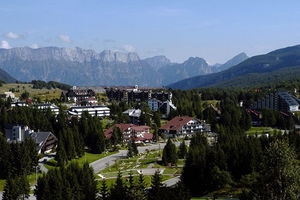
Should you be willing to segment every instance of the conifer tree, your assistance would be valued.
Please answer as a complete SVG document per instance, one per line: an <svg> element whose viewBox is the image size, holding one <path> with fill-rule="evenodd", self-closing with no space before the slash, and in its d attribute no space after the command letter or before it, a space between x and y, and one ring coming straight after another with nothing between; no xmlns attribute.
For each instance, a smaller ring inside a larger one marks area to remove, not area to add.
<svg viewBox="0 0 300 200"><path fill-rule="evenodd" d="M174 145L173 143L170 138L169 138L166 145L163 150L163 154L162 159L163 162L166 166L169 162L170 163L173 165L177 163L177 156L175 143Z"/></svg>
<svg viewBox="0 0 300 200"><path fill-rule="evenodd" d="M4 137L1 134L0 132L0 176L1 179L5 179L7 176L9 171L10 165L9 167L10 163L9 161L10 155L10 147L8 143Z"/></svg>
<svg viewBox="0 0 300 200"><path fill-rule="evenodd" d="M4 186L3 200L13 200L24 199L29 197L30 187L29 183L25 175L17 176L8 175L8 179L7 177L5 188Z"/></svg>
<svg viewBox="0 0 300 200"><path fill-rule="evenodd" d="M68 160L67 157L65 150L63 138L62 134L60 132L60 136L58 137L58 141L56 154L55 159L57 162L59 167L60 165L61 167L65 165L67 160Z"/></svg>
<svg viewBox="0 0 300 200"><path fill-rule="evenodd" d="M183 159L185 158L187 152L187 148L184 141L183 140L179 147L178 154L178 158Z"/></svg>
<svg viewBox="0 0 300 200"><path fill-rule="evenodd" d="M136 193L135 198L138 200L146 200L147 198L146 188L145 181L144 177L142 173L140 173L138 179L138 181L136 189Z"/></svg>
<svg viewBox="0 0 300 200"><path fill-rule="evenodd" d="M295 200L300 198L300 169L296 162L296 158L294 150L290 148L287 142L282 140L277 139L273 142L269 146L266 151L262 170L260 171L260 175L257 181L252 190L252 195L251 195L253 199L263 199L261 200L274 199L282 200L289 199L295 199Z"/></svg>
<svg viewBox="0 0 300 200"><path fill-rule="evenodd" d="M120 171L119 171L115 184L112 186L111 191L111 199L118 200L128 199L127 198L127 190L126 186L123 181L122 179L122 175Z"/></svg>
<svg viewBox="0 0 300 200"><path fill-rule="evenodd" d="M107 184L105 179L103 179L101 183L103 184L101 184L100 193L101 197L99 198L102 200L108 200L110 199L110 195Z"/></svg>
<svg viewBox="0 0 300 200"><path fill-rule="evenodd" d="M148 200L157 200L164 199L164 197L163 192L165 187L162 183L162 179L159 170L158 169L152 177L151 184L151 188L148 193Z"/></svg>

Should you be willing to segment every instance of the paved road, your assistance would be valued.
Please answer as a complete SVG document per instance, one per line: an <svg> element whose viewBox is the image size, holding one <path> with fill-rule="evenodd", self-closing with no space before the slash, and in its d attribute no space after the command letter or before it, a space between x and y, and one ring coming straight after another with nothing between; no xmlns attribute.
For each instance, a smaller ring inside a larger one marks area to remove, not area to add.
<svg viewBox="0 0 300 200"><path fill-rule="evenodd" d="M127 154L127 150L120 150L120 152L103 158L98 160L91 163L90 162L90 166L94 169L94 173L98 173L108 167L114 164L117 159L122 159L126 158ZM151 144L150 146L146 146L138 147L138 149L139 153L143 153L147 151L148 150L156 150L160 149L162 150L166 144L167 143L159 143L157 144ZM176 142L175 145L178 146L180 145L180 142ZM187 146L189 142L186 142Z"/></svg>
<svg viewBox="0 0 300 200"><path fill-rule="evenodd" d="M167 187L171 187L175 185L180 181L180 177L178 176L179 177L175 177L171 179L169 179L163 182L163 185L164 183Z"/></svg>

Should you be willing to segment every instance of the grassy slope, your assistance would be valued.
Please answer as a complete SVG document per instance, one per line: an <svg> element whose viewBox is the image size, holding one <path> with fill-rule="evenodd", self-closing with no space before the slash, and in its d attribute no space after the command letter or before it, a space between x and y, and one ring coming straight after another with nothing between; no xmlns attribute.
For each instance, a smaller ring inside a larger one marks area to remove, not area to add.
<svg viewBox="0 0 300 200"><path fill-rule="evenodd" d="M47 99L50 100L56 98L60 98L60 97L62 90L58 89L44 89L46 88L40 89L33 89L32 86L34 85L30 84L3 84L2 88L1 86L0 89L0 93L8 92L11 89L15 89L16 92L13 93L17 96L15 97L20 97L23 92L25 91L29 92L31 98L34 97L40 97L42 101Z"/></svg>

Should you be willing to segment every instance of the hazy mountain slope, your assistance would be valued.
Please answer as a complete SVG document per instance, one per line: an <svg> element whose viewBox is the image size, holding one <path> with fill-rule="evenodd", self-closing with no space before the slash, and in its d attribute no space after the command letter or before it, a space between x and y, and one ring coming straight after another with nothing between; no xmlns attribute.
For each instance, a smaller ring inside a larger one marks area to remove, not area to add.
<svg viewBox="0 0 300 200"><path fill-rule="evenodd" d="M4 70L0 69L0 80L5 81L7 83L12 83L16 82L16 79L15 79L6 72Z"/></svg>
<svg viewBox="0 0 300 200"><path fill-rule="evenodd" d="M180 81L175 83L168 86L172 88L183 89L189 89L194 88L214 86L224 86L228 85L235 86L229 82L231 81L235 82L239 78L240 82L243 82L247 75L254 76L250 74L260 74L255 84L258 84L260 82L266 82L267 78L274 81L274 77L271 78L272 74L275 76L280 76L280 72L284 72L287 79L289 74L293 74L293 71L297 71L300 65L300 45L296 45L298 46L289 47L282 49L276 50L264 55L255 56L250 58L239 64L227 70L220 72L203 76L196 76L192 78ZM251 79L249 79L248 85L251 85ZM283 70L276 73L274 73L278 70ZM286 72L290 72L288 74Z"/></svg>
<svg viewBox="0 0 300 200"><path fill-rule="evenodd" d="M225 63L217 67L215 72L218 72L226 70L238 64L239 64L249 58L248 57L244 52L243 52L239 54L233 57L233 58L229 60Z"/></svg>
<svg viewBox="0 0 300 200"><path fill-rule="evenodd" d="M179 64L173 64L165 66L159 69L158 71L161 75L163 79L162 81L162 85L166 85L171 83L177 81L197 75L207 74L212 73L212 69L207 63L204 59L196 57L190 57L188 60L183 63Z"/></svg>

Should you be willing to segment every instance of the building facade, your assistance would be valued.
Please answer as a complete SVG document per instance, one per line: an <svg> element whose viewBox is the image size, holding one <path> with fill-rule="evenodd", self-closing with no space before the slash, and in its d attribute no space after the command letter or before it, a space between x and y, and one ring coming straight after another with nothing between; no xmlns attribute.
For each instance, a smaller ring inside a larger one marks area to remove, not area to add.
<svg viewBox="0 0 300 200"><path fill-rule="evenodd" d="M186 116L178 116L169 121L159 129L160 133L163 133L167 135L167 137L182 137L189 136L197 132L210 132L210 125L203 122L195 118Z"/></svg>
<svg viewBox="0 0 300 200"><path fill-rule="evenodd" d="M101 105L97 105L99 106L77 106L69 108L67 112L68 112L69 116L73 117L78 117L80 118L83 112L87 112L92 116L102 117L106 117L110 116L110 108L106 107L108 106Z"/></svg>
<svg viewBox="0 0 300 200"><path fill-rule="evenodd" d="M287 91L278 91L280 92L272 93L271 93L253 103L250 107L250 109L262 110L263 109L269 109L276 110L284 112L292 112L299 111L299 99L298 99Z"/></svg>

